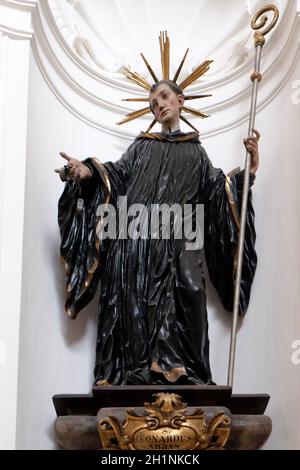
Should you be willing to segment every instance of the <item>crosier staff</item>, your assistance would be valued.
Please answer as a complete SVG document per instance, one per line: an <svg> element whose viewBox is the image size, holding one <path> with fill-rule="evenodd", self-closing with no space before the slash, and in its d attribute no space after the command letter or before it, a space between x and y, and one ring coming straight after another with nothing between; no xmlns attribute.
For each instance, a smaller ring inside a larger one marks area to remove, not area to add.
<svg viewBox="0 0 300 470"><path fill-rule="evenodd" d="M246 153L244 178L242 199L238 247L237 264L235 280L234 302L233 307L233 316L231 332L229 360L227 385L232 387L233 381L234 368L236 344L239 307L240 289L243 257L245 234L247 204L248 200L249 180L250 163L251 161L250 153L247 149ZM255 120L257 100L258 85L262 78L260 71L260 66L262 49L265 42L265 35L271 31L277 23L279 16L279 12L276 6L271 4L267 4L258 11L251 20L251 28L257 32L254 33L255 55L254 71L251 76L252 86L252 93L248 132L248 138L252 136ZM271 22L265 29L261 29L265 26L268 21L268 17L263 14L273 12L274 15Z"/></svg>

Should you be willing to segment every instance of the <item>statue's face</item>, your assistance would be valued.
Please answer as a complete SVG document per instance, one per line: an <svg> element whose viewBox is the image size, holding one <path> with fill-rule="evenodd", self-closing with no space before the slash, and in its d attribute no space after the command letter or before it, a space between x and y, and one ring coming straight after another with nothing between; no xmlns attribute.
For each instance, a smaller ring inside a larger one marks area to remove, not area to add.
<svg viewBox="0 0 300 470"><path fill-rule="evenodd" d="M161 84L150 96L150 103L156 119L159 123L171 126L174 123L178 122L180 114L180 109L183 105L184 101L183 95L178 95L166 84Z"/></svg>

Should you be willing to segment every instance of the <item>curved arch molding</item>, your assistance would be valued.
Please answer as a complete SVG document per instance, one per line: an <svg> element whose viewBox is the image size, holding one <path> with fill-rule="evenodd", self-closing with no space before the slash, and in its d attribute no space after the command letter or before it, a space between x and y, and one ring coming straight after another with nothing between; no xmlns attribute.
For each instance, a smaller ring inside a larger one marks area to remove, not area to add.
<svg viewBox="0 0 300 470"><path fill-rule="evenodd" d="M142 89L138 89L119 73L96 68L83 60L70 46L62 33L62 24L59 20L59 11L56 18L47 1L29 0L0 0L2 5L19 9L28 14L28 27L19 29L8 24L0 24L0 30L15 37L30 37L35 58L48 85L63 105L78 118L88 124L106 133L130 140L134 138L138 132L147 128L152 119L150 115L121 126L116 125L127 113L137 108L134 103L122 102L123 98L145 96ZM251 83L250 78L253 69L254 47L253 51L242 65L226 72L221 78L212 77L192 86L189 90L198 93L212 93L213 97L202 100L199 106L212 116L202 121L189 117L190 121L200 130L202 138L209 137L234 127L247 120L250 106ZM299 58L300 53L299 40L300 9L299 2L291 0L281 12L280 19L274 31L267 36L262 59L262 67L263 79L259 86L258 103L258 111L264 108L272 100L285 84ZM157 54L159 50L157 42Z"/></svg>

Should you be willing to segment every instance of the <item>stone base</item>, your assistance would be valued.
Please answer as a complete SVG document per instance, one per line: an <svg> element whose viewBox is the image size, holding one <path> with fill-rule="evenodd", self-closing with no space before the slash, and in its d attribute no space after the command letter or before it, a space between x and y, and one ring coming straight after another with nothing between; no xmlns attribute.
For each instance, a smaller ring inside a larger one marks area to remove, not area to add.
<svg viewBox="0 0 300 470"><path fill-rule="evenodd" d="M272 424L271 420L264 412L270 397L264 394L254 395L232 395L230 387L214 386L110 386L106 387L94 387L90 395L54 395L53 400L58 417L55 422L55 432L58 444L64 449L77 450L94 450L101 449L101 444L97 428L97 423L100 419L114 416L123 424L126 410L134 408L139 415L143 415L145 411L143 403L153 401L153 394L162 393L175 393L181 396L184 402L188 403L187 415L193 414L195 410L201 408L208 420L222 411L231 418L230 435L225 447L229 450L255 450L261 448L271 434Z"/></svg>

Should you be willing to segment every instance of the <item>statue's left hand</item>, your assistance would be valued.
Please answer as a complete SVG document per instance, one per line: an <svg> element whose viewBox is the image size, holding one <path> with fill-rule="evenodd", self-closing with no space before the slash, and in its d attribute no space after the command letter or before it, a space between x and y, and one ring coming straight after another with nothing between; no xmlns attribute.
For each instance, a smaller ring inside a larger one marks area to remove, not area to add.
<svg viewBox="0 0 300 470"><path fill-rule="evenodd" d="M254 174L255 174L259 165L259 158L258 141L260 137L260 134L258 130L254 129L253 130L253 134L251 137L244 139L244 144L246 148L250 153L251 157L250 168L250 172Z"/></svg>

